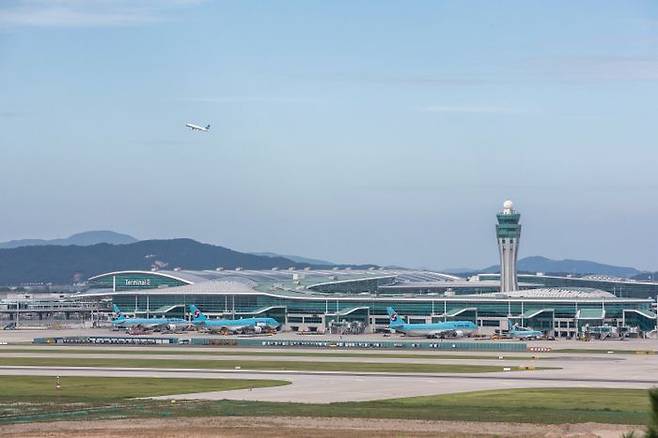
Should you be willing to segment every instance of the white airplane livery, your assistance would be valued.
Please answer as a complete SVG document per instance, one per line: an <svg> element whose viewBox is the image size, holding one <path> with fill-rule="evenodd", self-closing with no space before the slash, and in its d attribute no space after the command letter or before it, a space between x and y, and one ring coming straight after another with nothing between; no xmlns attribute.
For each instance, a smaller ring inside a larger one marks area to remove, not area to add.
<svg viewBox="0 0 658 438"><path fill-rule="evenodd" d="M205 132L209 131L210 127L210 124L206 125L205 127L198 125L190 123L186 123L186 127L187 127L193 130L193 131L196 130L200 131Z"/></svg>

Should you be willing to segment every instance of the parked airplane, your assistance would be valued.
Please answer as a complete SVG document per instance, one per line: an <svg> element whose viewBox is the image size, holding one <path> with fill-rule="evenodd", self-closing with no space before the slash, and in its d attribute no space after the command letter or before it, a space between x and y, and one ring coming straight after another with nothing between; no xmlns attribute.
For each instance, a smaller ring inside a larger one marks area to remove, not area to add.
<svg viewBox="0 0 658 438"><path fill-rule="evenodd" d="M190 123L188 123L187 122L186 127L193 129L191 130L196 130L205 132L209 131L210 127L210 124L206 125L205 127L198 125Z"/></svg>
<svg viewBox="0 0 658 438"><path fill-rule="evenodd" d="M117 317L111 321L114 326L127 328L132 327L142 327L148 329L163 329L174 330L178 328L188 327L189 323L185 319L179 318L166 318L162 317L154 318L129 318L125 316L117 305L113 305L113 310Z"/></svg>
<svg viewBox="0 0 658 438"><path fill-rule="evenodd" d="M531 328L522 327L517 324L513 324L509 321L507 326L511 328L508 331L508 335L513 338L526 339L535 339L544 337L544 333L541 331L530 329Z"/></svg>
<svg viewBox="0 0 658 438"><path fill-rule="evenodd" d="M269 317L264 317L237 319L209 319L193 304L188 307L193 316L192 320L192 324L210 331L217 332L249 332L260 333L264 330L275 330L281 324L276 320Z"/></svg>
<svg viewBox="0 0 658 438"><path fill-rule="evenodd" d="M460 337L465 336L469 336L477 330L477 325L470 321L448 321L436 323L406 323L402 321L392 307L388 307L387 311L390 320L388 328L402 333L408 336L422 336L430 338Z"/></svg>

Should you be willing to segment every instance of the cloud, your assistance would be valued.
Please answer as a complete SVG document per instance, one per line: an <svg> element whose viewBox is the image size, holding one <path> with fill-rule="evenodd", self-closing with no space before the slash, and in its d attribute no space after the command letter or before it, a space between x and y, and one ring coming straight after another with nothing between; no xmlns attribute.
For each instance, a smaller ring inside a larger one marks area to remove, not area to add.
<svg viewBox="0 0 658 438"><path fill-rule="evenodd" d="M536 60L530 63L534 69L540 71L544 74L558 80L573 81L587 81L591 80L614 81L653 81L658 80L658 57L654 56L579 56L577 57L562 57L544 60Z"/></svg>
<svg viewBox="0 0 658 438"><path fill-rule="evenodd" d="M174 12L182 8L200 4L204 0L16 0L3 2L0 6L0 26L5 27L89 27L130 26L161 21L166 19Z"/></svg>
<svg viewBox="0 0 658 438"><path fill-rule="evenodd" d="M227 96L223 97L209 97L187 98L179 99L178 102L209 103L275 103L292 104L317 103L321 100L311 98L291 97L276 97L254 96Z"/></svg>
<svg viewBox="0 0 658 438"><path fill-rule="evenodd" d="M528 111L508 107L488 106L440 106L432 105L420 108L420 111L426 112L447 113L481 114L515 114L524 113Z"/></svg>
<svg viewBox="0 0 658 438"><path fill-rule="evenodd" d="M402 75L350 74L333 74L319 79L349 82L360 82L371 85L403 85L423 87L465 87L516 86L520 84L534 84L538 82L583 83L598 81L618 82L631 81L629 82L658 81L658 55L651 54L644 56L617 54L604 56L584 55L521 58L517 61L499 65L497 69L479 69L457 75L439 72ZM426 108L427 111L442 112L485 113L515 113L532 111L493 107L464 107L439 106Z"/></svg>
<svg viewBox="0 0 658 438"><path fill-rule="evenodd" d="M325 75L319 79L342 82L357 82L378 85L389 85L393 84L398 85L423 86L473 86L487 84L493 82L490 74L474 75L454 75L437 72L430 74L411 74L387 75L363 73L359 74L355 73L334 73Z"/></svg>
<svg viewBox="0 0 658 438"><path fill-rule="evenodd" d="M0 111L0 118L7 118L11 119L14 118L21 117L22 114L18 112L10 111Z"/></svg>

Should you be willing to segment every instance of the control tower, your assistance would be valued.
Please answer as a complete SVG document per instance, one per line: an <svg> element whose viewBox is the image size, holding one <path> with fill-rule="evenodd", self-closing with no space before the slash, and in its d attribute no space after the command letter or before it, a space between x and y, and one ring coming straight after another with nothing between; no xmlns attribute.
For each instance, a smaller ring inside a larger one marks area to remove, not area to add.
<svg viewBox="0 0 658 438"><path fill-rule="evenodd" d="M518 289L516 264L519 242L521 231L521 225L519 224L520 214L514 210L512 201L508 200L504 202L502 211L497 214L498 223L496 226L496 233L500 256L500 270L501 292L513 291Z"/></svg>

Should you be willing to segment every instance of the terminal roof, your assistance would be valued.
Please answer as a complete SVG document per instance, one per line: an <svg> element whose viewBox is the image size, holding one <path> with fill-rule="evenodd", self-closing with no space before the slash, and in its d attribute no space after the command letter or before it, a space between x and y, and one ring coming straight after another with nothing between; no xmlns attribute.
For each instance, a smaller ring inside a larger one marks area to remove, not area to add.
<svg viewBox="0 0 658 438"><path fill-rule="evenodd" d="M617 299L614 295L608 292L596 289L588 288L539 288L537 289L519 290L502 293L498 292L494 293L479 294L478 296L521 298L576 298L580 299L593 298L604 298Z"/></svg>

